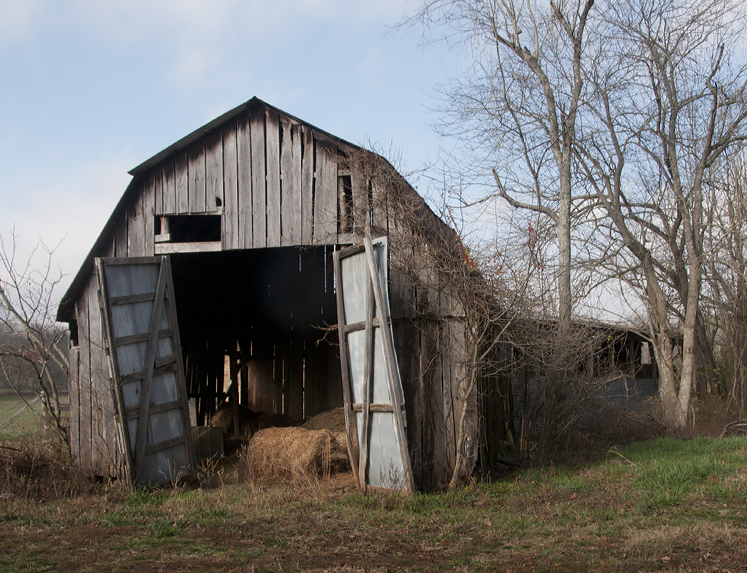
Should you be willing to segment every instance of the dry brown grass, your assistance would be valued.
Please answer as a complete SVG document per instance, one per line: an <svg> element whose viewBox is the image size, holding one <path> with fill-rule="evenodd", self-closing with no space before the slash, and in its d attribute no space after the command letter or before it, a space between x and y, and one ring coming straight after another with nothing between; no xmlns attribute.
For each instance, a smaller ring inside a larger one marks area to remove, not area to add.
<svg viewBox="0 0 747 573"><path fill-rule="evenodd" d="M94 485L72 461L66 447L58 440L37 435L30 436L0 443L0 499L27 499L43 501L60 498L72 497L92 491Z"/></svg>

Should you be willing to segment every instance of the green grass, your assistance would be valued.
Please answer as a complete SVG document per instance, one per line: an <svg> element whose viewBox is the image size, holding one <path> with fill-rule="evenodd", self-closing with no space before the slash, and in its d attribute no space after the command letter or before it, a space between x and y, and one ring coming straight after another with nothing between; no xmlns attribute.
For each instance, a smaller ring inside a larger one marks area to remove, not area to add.
<svg viewBox="0 0 747 573"><path fill-rule="evenodd" d="M0 431L0 438L14 438L20 436L39 432L41 428L41 421L42 409L41 402L37 402L30 408L26 409L22 414L13 420L10 424ZM16 395L12 394L2 394L0 397L0 426L25 406L24 400ZM63 406L67 406L69 397L66 395L60 395L60 401ZM29 403L37 396L26 396L24 397Z"/></svg>
<svg viewBox="0 0 747 573"><path fill-rule="evenodd" d="M0 571L42 569L55 562L54 571L98 570L128 571L142 568L203 571L361 571L364 563L369 570L536 571L744 570L747 565L747 439L691 440L658 439L607 452L599 461L576 468L545 468L520 471L490 483L473 484L441 493L419 492L411 496L371 494L363 495L349 488L340 491L324 481L312 486L267 486L237 483L210 490L125 490L103 484L98 495L82 494L42 502L7 495L0 505Z"/></svg>

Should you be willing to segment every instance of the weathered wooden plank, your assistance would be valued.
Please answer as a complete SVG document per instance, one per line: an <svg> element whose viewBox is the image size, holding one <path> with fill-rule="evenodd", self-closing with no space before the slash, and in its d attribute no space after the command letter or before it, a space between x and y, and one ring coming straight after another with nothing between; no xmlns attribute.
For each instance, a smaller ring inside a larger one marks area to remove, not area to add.
<svg viewBox="0 0 747 573"><path fill-rule="evenodd" d="M120 337L114 339L113 344L117 347L129 344L134 344L147 341L148 337L148 333L139 333ZM159 331L159 339L164 338L171 337L172 333L171 329L163 329ZM119 297L120 299L126 297Z"/></svg>
<svg viewBox="0 0 747 573"><path fill-rule="evenodd" d="M99 291L99 297L104 304L100 311L106 343L109 350L107 357L107 363L110 385L110 392L113 410L117 412L117 424L115 424L116 438L116 447L115 452L117 464L115 470L117 476L129 483L131 478L129 470L131 455L131 451L126 422L124 415L122 394L120 389L112 379L118 371L118 355L113 340L113 332L111 326L111 316L110 307L106 305L107 296L106 279L103 266L103 259L95 259L96 281Z"/></svg>
<svg viewBox="0 0 747 573"><path fill-rule="evenodd" d="M174 172L175 202L174 214L185 214L190 212L189 187L189 155L187 150L183 150L175 156Z"/></svg>
<svg viewBox="0 0 747 573"><path fill-rule="evenodd" d="M430 485L423 482L423 420L424 409L422 404L421 385L423 378L420 371L421 359L421 343L425 320L421 318L418 322L407 320L393 321L393 330L396 355L401 377L404 399L406 406L405 413L407 425L407 438L414 479L417 484Z"/></svg>
<svg viewBox="0 0 747 573"><path fill-rule="evenodd" d="M220 212L224 203L224 180L223 139L221 130L217 130L205 136L205 185L206 189L205 212Z"/></svg>
<svg viewBox="0 0 747 573"><path fill-rule="evenodd" d="M181 243L156 243L154 249L156 255L163 255L177 253L217 252L222 250L222 245L220 241L215 241L213 242Z"/></svg>
<svg viewBox="0 0 747 573"><path fill-rule="evenodd" d="M277 112L267 109L266 114L266 144L267 186L267 247L281 246L281 199L280 176L280 124Z"/></svg>
<svg viewBox="0 0 747 573"><path fill-rule="evenodd" d="M188 184L189 206L189 212L194 213L202 213L206 211L205 158L204 140L200 139L191 146L188 151Z"/></svg>
<svg viewBox="0 0 747 573"><path fill-rule="evenodd" d="M139 186L139 191L133 199L133 202L127 212L127 234L128 242L127 257L143 256L145 253L145 231L143 201L143 186L146 181L142 181Z"/></svg>
<svg viewBox="0 0 747 573"><path fill-rule="evenodd" d="M303 339L299 337L293 337L290 342L290 346L286 361L287 367L286 388L287 386L287 408L286 415L293 420L297 422L303 420L303 397L304 391L303 350Z"/></svg>
<svg viewBox="0 0 747 573"><path fill-rule="evenodd" d="M162 206L160 214L164 214L168 215L176 213L176 185L175 160L173 157L166 159L163 166L162 181Z"/></svg>
<svg viewBox="0 0 747 573"><path fill-rule="evenodd" d="M138 370L127 374L121 374L118 381L123 385L142 381L145 376L145 370ZM176 365L172 358L167 364L158 366L153 368L153 376L161 376L168 373L176 371Z"/></svg>
<svg viewBox="0 0 747 573"><path fill-rule="evenodd" d="M394 408L392 404L386 403L369 403L367 408L364 403L352 403L352 411L357 413L366 411L366 409L370 412L389 413L394 412ZM404 405L402 409L403 413L405 410Z"/></svg>
<svg viewBox="0 0 747 573"><path fill-rule="evenodd" d="M337 244L338 205L337 188L337 163L336 158L337 146L333 143L326 140L317 138L316 145L316 165L313 220L314 219L313 242L319 244Z"/></svg>
<svg viewBox="0 0 747 573"><path fill-rule="evenodd" d="M111 297L109 304L111 306L115 306L131 304L140 302L153 301L155 298L155 293L149 293L142 293L134 295L126 295L114 297Z"/></svg>
<svg viewBox="0 0 747 573"><path fill-rule="evenodd" d="M185 435L180 436L149 445L145 449L144 454L148 456L153 454L173 447L179 445L184 444L186 438Z"/></svg>
<svg viewBox="0 0 747 573"><path fill-rule="evenodd" d="M301 136L299 126L285 122L281 122L281 159L280 163L282 195L281 194L282 244L285 246L300 245L302 232L301 225Z"/></svg>
<svg viewBox="0 0 747 573"><path fill-rule="evenodd" d="M372 236L388 235L388 219L389 203L388 191L384 186L372 184L371 193L372 227Z"/></svg>
<svg viewBox="0 0 747 573"><path fill-rule="evenodd" d="M154 170L155 194L153 211L156 216L163 214L164 188L163 190L164 170L164 166L157 166Z"/></svg>
<svg viewBox="0 0 747 573"><path fill-rule="evenodd" d="M80 346L70 346L68 357L69 365L69 381L68 385L69 405L70 443L72 457L77 460L80 449L80 387Z"/></svg>
<svg viewBox="0 0 747 573"><path fill-rule="evenodd" d="M250 122L251 156L251 169L253 216L252 224L253 248L263 248L267 246L267 193L265 159L265 115L263 111L257 110L252 114Z"/></svg>
<svg viewBox="0 0 747 573"><path fill-rule="evenodd" d="M89 327L89 313L88 290L86 287L76 305L76 314L78 325L80 345L79 380L79 448L77 456L82 469L87 472L93 472L91 452L91 447L93 420L91 413L91 376L90 355L91 339ZM89 280L93 279L92 275Z"/></svg>
<svg viewBox="0 0 747 573"><path fill-rule="evenodd" d="M356 448L362 449L359 443L353 443L353 435L354 419L351 406L352 402L352 383L350 371L350 357L347 342L347 334L343 331L339 337L341 364L342 387L344 403L344 413L346 429L346 443L352 471L356 485L365 488L365 475L362 483L359 471L360 460L356 460L355 453ZM338 317L338 324L344 325L347 321L342 288L336 288L336 302ZM333 257L334 273L340 281L342 276L342 270L339 252L335 252ZM357 436L358 442L362 441L361 436ZM365 466L361 472L365 474Z"/></svg>
<svg viewBox="0 0 747 573"><path fill-rule="evenodd" d="M222 246L223 250L240 248L239 206L238 183L237 126L235 122L223 128L223 161L224 183L224 198L222 222Z"/></svg>
<svg viewBox="0 0 747 573"><path fill-rule="evenodd" d="M181 409L181 402L178 400L159 404L151 404L150 409L150 413L155 414L177 409ZM126 409L125 414L128 419L133 419L138 417L139 413L139 407L130 407Z"/></svg>
<svg viewBox="0 0 747 573"><path fill-rule="evenodd" d="M168 258L164 262L167 270L166 307L166 315L167 323L172 331L172 346L175 357L177 376L177 387L178 397L181 404L182 427L185 433L185 444L186 450L185 455L188 462L188 467L194 467L194 449L190 430L189 399L187 395L186 380L181 350L181 342L176 311L175 293L170 261Z"/></svg>
<svg viewBox="0 0 747 573"><path fill-rule="evenodd" d="M444 455L445 454L447 461L446 467L449 474L453 471L455 460L456 439L455 426L455 398L457 381L452 379L453 371L451 348L452 340L453 336L451 332L452 326L450 321L445 321L443 325L441 344L440 348L441 352L441 358L443 365L442 373L443 395L443 422L446 442Z"/></svg>
<svg viewBox="0 0 747 573"><path fill-rule="evenodd" d="M373 325L374 313L374 291L373 280L378 280L377 275L367 274L366 279L365 311L366 315L365 323L364 362L364 373L362 404L361 412L362 416L361 433L359 440L359 469L360 489L365 490L367 482L366 477L369 454L369 439L371 419L371 394L374 371L374 329Z"/></svg>
<svg viewBox="0 0 747 573"><path fill-rule="evenodd" d="M114 233L114 256L119 257L126 257L128 253L128 226L126 217L124 217L117 221ZM131 209L127 208L124 212L129 213Z"/></svg>
<svg viewBox="0 0 747 573"><path fill-rule="evenodd" d="M237 248L247 249L253 247L253 228L252 175L251 134L249 114L244 114L238 119L236 136L237 156L237 197L236 214L238 238Z"/></svg>
<svg viewBox="0 0 747 573"><path fill-rule="evenodd" d="M390 395L395 412L393 417L397 431L397 438L399 443L404 471L405 488L409 491L415 490L406 439L405 421L401 412L403 408L401 382L396 357L391 329L387 323L377 330L381 333L381 338L386 368ZM373 293L376 304L376 311L382 321L387 322L384 315L389 309L388 301L383 300L386 294L379 279L376 258L371 240L368 236L364 240L366 248L365 254L373 286ZM386 266L386 258L382 263Z"/></svg>
<svg viewBox="0 0 747 573"><path fill-rule="evenodd" d="M141 205L144 230L143 252L141 254L145 256L151 256L154 254L155 234L155 219L154 204L156 192L156 186L162 179L160 174L156 177L157 172L150 174L143 191Z"/></svg>
<svg viewBox="0 0 747 573"><path fill-rule="evenodd" d="M106 476L115 472L118 465L117 446L117 433L115 411L111 393L111 385L103 335L102 317L98 299L98 282L93 276L87 286L87 294L89 309L90 364L91 378L91 414L92 418L91 451L92 468L96 475Z"/></svg>
<svg viewBox="0 0 747 573"><path fill-rule="evenodd" d="M312 244L313 238L314 177L315 165L315 140L313 136L313 130L307 127L303 127L302 141L303 139L302 154L301 177L301 189L300 193L301 197L301 243L307 245Z"/></svg>
<svg viewBox="0 0 747 573"><path fill-rule="evenodd" d="M354 172L351 176L351 181L353 201L353 231L360 236L371 236L371 213L369 205L369 195L368 180Z"/></svg>

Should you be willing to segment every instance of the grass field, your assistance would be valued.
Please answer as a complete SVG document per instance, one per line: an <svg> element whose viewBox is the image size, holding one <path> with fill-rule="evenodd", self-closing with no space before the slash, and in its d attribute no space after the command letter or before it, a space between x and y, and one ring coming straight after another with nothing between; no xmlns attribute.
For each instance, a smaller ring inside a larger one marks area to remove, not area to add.
<svg viewBox="0 0 747 573"><path fill-rule="evenodd" d="M238 482L211 489L197 487L132 492L108 483L67 489L62 497L0 486L0 571L336 571L515 571L579 572L588 571L747 571L747 439L680 441L667 437L608 451L599 461L572 469L552 468L519 471L500 480L441 493L419 493L411 497L356 493L349 474L326 481L309 480L281 487ZM230 482L223 469L211 468L212 478Z"/></svg>
<svg viewBox="0 0 747 573"><path fill-rule="evenodd" d="M10 424L0 431L0 437L4 434L22 434L30 432L36 432L40 425L41 403L37 402L10 423ZM24 400L13 394L7 394L5 395L0 395L0 426L22 408L25 404ZM61 402L64 407L68 404L68 396L65 395L61 397ZM34 396L28 396L24 398L30 403L35 397Z"/></svg>

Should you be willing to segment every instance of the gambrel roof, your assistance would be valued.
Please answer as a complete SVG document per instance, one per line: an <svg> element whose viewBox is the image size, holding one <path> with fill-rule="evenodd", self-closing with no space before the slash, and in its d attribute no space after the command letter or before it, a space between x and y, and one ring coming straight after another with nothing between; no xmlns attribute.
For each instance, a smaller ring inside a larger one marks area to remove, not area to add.
<svg viewBox="0 0 747 573"><path fill-rule="evenodd" d="M60 303L56 320L66 322L74 319L74 306L92 273L94 258L110 256L151 256L160 252L152 237L158 233L159 216L221 215L221 250L335 243L345 242L341 230L353 231L360 237L362 220L376 219L366 182L338 164L338 158L362 153L373 158L399 181L400 195L423 212L422 220L442 233L447 227L384 158L307 123L254 97L191 133L128 172L133 177ZM371 212L358 222L358 229L352 222L354 209L357 218L362 211ZM344 217L350 218L350 229L341 229L339 220ZM386 214L378 213L383 219L380 228L387 229ZM337 181L341 173L347 181Z"/></svg>

